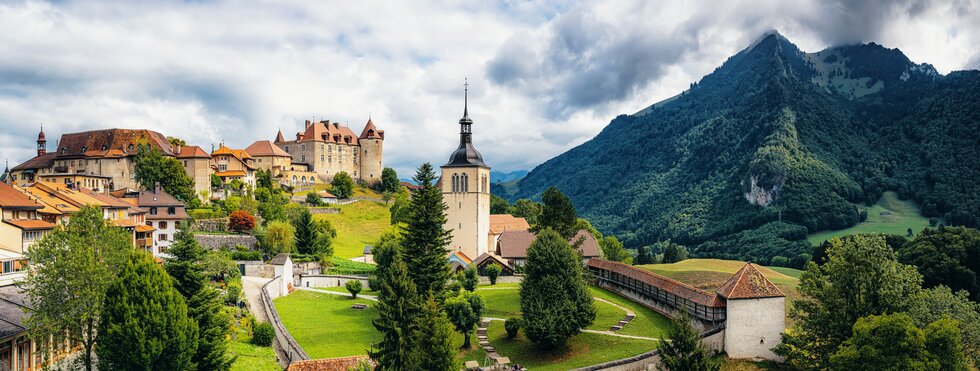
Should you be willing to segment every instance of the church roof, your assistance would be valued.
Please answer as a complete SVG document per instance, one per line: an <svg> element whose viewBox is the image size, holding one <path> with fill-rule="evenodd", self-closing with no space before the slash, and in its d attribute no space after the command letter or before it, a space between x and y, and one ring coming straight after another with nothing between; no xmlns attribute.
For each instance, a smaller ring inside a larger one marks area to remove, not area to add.
<svg viewBox="0 0 980 371"><path fill-rule="evenodd" d="M284 142L285 140L284 138L281 130L279 130L276 137L275 142L277 143Z"/></svg>
<svg viewBox="0 0 980 371"><path fill-rule="evenodd" d="M758 271L752 263L747 263L716 291L719 295L729 300L736 299L764 298L773 297L784 297L785 295L770 281L760 272Z"/></svg>
<svg viewBox="0 0 980 371"><path fill-rule="evenodd" d="M528 230L530 227L525 218L514 217L513 215L507 214L489 214L490 232L493 234L499 234L506 230Z"/></svg>
<svg viewBox="0 0 980 371"><path fill-rule="evenodd" d="M530 246L536 239L536 235L526 229L522 230L518 229L504 230L498 240L498 254L505 259L522 259L527 257L527 252ZM600 256L597 240L586 230L582 229L577 232L575 236L568 241L570 245L573 245L581 239L583 239L577 250L586 258L591 258Z"/></svg>
<svg viewBox="0 0 980 371"><path fill-rule="evenodd" d="M278 146L267 140L264 140L255 142L245 149L245 152L249 155L253 157L268 156L291 157L291 155Z"/></svg>
<svg viewBox="0 0 980 371"><path fill-rule="evenodd" d="M467 167L472 166L489 167L483 160L482 156L479 151L476 150L472 143L461 143L459 147L453 152L448 161L443 167Z"/></svg>

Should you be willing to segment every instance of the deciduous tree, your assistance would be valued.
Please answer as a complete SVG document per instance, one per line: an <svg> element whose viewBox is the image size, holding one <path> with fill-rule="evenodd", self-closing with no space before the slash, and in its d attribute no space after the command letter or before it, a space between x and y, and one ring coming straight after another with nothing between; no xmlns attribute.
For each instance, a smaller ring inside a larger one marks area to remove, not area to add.
<svg viewBox="0 0 980 371"><path fill-rule="evenodd" d="M352 179L348 173L342 171L335 174L331 183L332 187L331 192L339 199L345 199L350 197L353 195L354 183Z"/></svg>
<svg viewBox="0 0 980 371"><path fill-rule="evenodd" d="M464 335L463 349L469 349L471 343L470 336L476 324L480 321L484 305L482 298L477 294L470 292L465 292L448 299L444 304L444 308L449 319L457 331Z"/></svg>
<svg viewBox="0 0 980 371"><path fill-rule="evenodd" d="M396 171L393 168L386 167L382 170L381 181L382 191L387 192L397 193L401 185L401 184Z"/></svg>
<svg viewBox="0 0 980 371"><path fill-rule="evenodd" d="M605 259L612 261L622 262L628 264L632 264L632 255L624 248L622 243L614 236L605 236L600 242L600 246L602 250L602 254Z"/></svg>
<svg viewBox="0 0 980 371"><path fill-rule="evenodd" d="M137 182L145 189L153 189L157 183L169 194L186 203L198 202L194 189L194 181L190 178L182 165L176 158L163 156L160 151L148 145L140 145L135 160L135 170L134 175Z"/></svg>
<svg viewBox="0 0 980 371"><path fill-rule="evenodd" d="M589 293L582 275L581 264L578 257L566 240L556 232L546 229L538 233L537 238L528 249L525 276L520 289L520 299L524 322L525 333L528 339L545 346L556 346L590 325L595 319L596 311L591 294Z"/></svg>
<svg viewBox="0 0 980 371"><path fill-rule="evenodd" d="M282 253L290 253L295 245L294 236L295 232L292 225L283 221L274 221L265 228L265 234L262 240L262 246L266 251L267 255L272 256Z"/></svg>

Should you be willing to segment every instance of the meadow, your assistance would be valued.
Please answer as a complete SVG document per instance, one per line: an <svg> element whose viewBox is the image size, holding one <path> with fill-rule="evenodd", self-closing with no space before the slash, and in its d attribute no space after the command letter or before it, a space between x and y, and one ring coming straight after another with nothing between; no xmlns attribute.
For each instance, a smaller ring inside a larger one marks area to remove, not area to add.
<svg viewBox="0 0 980 371"><path fill-rule="evenodd" d="M916 234L930 225L927 217L923 217L917 204L911 200L900 200L895 192L885 192L876 204L869 207L862 205L858 207L868 212L868 219L851 227L839 230L820 231L807 236L808 241L815 246L828 239L852 234L869 233L876 233L906 235L909 228Z"/></svg>

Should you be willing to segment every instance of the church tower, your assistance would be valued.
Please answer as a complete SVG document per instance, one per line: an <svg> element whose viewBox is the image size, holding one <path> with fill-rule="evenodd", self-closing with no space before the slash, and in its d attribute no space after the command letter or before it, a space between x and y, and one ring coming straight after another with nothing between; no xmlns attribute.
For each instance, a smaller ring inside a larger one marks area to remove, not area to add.
<svg viewBox="0 0 980 371"><path fill-rule="evenodd" d="M490 167L484 163L482 156L472 145L472 121L468 116L468 84L464 84L464 116L459 120L460 130L460 142L458 147L452 154L448 162L441 167L441 182L443 199L447 206L447 220L445 228L452 231L451 250L461 252L471 259L476 259L481 255L489 252L488 242L490 205Z"/></svg>
<svg viewBox="0 0 980 371"><path fill-rule="evenodd" d="M37 156L40 156L46 154L46 137L43 131L43 127L42 125L37 141Z"/></svg>

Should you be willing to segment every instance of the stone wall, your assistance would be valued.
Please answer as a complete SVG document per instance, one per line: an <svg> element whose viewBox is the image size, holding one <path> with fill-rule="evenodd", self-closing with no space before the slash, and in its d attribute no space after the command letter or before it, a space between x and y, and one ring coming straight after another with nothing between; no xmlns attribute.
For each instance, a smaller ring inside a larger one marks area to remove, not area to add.
<svg viewBox="0 0 980 371"><path fill-rule="evenodd" d="M747 299L728 300L727 305L727 319L725 335L725 349L730 358L761 358L778 361L782 359L770 350L781 342L781 335L785 329L785 314L784 297L775 297L773 298Z"/></svg>
<svg viewBox="0 0 980 371"><path fill-rule="evenodd" d="M299 283L300 287L344 287L347 282L354 280L360 281L364 290L367 290L368 286L368 281L367 277L361 276L333 275L301 275L299 278Z"/></svg>
<svg viewBox="0 0 980 371"><path fill-rule="evenodd" d="M339 214L341 213L340 209L327 207L311 207L309 209L312 214ZM305 197L304 196L302 201L306 202L305 201Z"/></svg>
<svg viewBox="0 0 980 371"><path fill-rule="evenodd" d="M203 234L199 233L195 234L195 238L204 248L212 250L217 250L224 247L231 248L241 245L249 249L255 249L257 244L257 238L251 235L231 235L209 234Z"/></svg>

